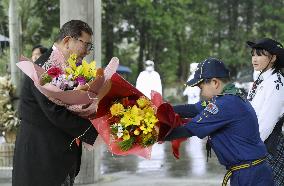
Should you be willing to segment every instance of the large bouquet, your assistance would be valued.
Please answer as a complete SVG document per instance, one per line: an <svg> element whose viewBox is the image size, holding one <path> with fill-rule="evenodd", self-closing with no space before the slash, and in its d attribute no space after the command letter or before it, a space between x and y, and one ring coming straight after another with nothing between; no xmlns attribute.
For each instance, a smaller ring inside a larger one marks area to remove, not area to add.
<svg viewBox="0 0 284 186"><path fill-rule="evenodd" d="M41 93L42 93L55 103L63 106L83 117L90 118L96 110L99 99L108 91L105 82L115 73L118 66L118 58L112 58L105 70L97 69L95 62L88 63L84 60L80 62L77 62L77 56L74 54L66 61L60 51L54 46L50 57L43 67L41 67L26 59L20 61L17 65L21 70L33 80L35 85Z"/></svg>
<svg viewBox="0 0 284 186"><path fill-rule="evenodd" d="M162 98L160 94L155 92L152 93L152 99L150 100L147 98L133 86L116 73L115 73L108 82L110 87L109 92L100 100L98 107L96 117L92 122L95 127L112 153L118 155L124 155L135 154L149 159L151 155L151 146L157 141L158 133L158 120L156 116L158 107L162 102Z"/></svg>
<svg viewBox="0 0 284 186"><path fill-rule="evenodd" d="M149 159L151 156L151 146L158 141L163 141L164 137L175 127L182 125L184 123L177 114L175 114L172 108L168 103L164 103L160 94L156 92L152 91L151 96L151 101L147 98L138 90L119 75L115 73L108 82L110 89L108 93L103 97L99 103L97 111L96 118L91 121L112 153L118 155L125 155L134 154ZM179 151L180 143L186 139L172 141L173 153L177 159L179 156Z"/></svg>

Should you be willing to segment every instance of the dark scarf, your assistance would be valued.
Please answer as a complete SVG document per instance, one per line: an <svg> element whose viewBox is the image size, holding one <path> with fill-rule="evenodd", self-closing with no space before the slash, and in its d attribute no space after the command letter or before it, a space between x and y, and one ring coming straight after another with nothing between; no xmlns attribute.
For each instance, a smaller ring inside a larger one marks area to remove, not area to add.
<svg viewBox="0 0 284 186"><path fill-rule="evenodd" d="M233 95L238 96L244 100L246 100L244 92L240 89L236 87L235 86L233 83L229 83L224 86L226 87L224 87L222 92L221 95Z"/></svg>

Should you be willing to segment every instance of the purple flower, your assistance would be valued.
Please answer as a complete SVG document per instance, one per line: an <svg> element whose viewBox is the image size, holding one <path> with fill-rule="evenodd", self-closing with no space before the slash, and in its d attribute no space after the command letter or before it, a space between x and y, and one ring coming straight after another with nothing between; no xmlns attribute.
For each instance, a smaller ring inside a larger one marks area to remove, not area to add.
<svg viewBox="0 0 284 186"><path fill-rule="evenodd" d="M86 84L86 80L85 77L81 76L78 77L74 80L77 81L79 85L83 85Z"/></svg>
<svg viewBox="0 0 284 186"><path fill-rule="evenodd" d="M80 66L81 64L82 66L82 60L80 60L76 62L76 67Z"/></svg>

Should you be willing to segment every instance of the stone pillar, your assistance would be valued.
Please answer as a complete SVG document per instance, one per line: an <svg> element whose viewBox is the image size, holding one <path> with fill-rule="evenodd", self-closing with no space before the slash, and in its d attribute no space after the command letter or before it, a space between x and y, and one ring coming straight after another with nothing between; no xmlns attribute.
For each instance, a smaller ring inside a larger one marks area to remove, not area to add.
<svg viewBox="0 0 284 186"><path fill-rule="evenodd" d="M93 51L86 57L88 61L95 59L99 68L101 65L101 0L60 0L60 24L61 26L68 21L73 19L80 20L86 22L90 25L93 30L94 34L93 38L94 48L95 50ZM101 149L100 145L96 145L94 151L89 151L83 148L82 160L80 173L76 178L75 182L82 184L93 183L98 181L100 177L100 154Z"/></svg>
<svg viewBox="0 0 284 186"><path fill-rule="evenodd" d="M16 88L16 96L20 95L19 94L19 90L21 81L21 74L19 69L16 65L16 64L19 60L20 46L20 35L19 31L20 29L18 12L17 11L17 1L15 0L10 0L9 5L9 32L10 52L10 64L9 71L10 69L12 83Z"/></svg>

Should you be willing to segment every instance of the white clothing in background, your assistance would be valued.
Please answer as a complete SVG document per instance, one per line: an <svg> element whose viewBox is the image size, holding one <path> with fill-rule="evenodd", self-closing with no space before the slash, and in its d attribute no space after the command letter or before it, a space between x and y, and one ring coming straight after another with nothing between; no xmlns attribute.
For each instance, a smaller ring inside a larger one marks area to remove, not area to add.
<svg viewBox="0 0 284 186"><path fill-rule="evenodd" d="M149 98L151 98L151 90L153 90L160 93L162 96L162 86L160 76L157 71L152 70L154 71L150 71L144 70L146 71L142 71L139 75L136 82L136 88L143 93L143 94Z"/></svg>
<svg viewBox="0 0 284 186"><path fill-rule="evenodd" d="M188 154L191 161L190 160L190 165L192 172L193 176L201 176L205 175L206 171L206 161L204 153L203 148L202 140L195 136L194 136L190 138L189 137L189 141L186 145L186 150ZM188 97L188 104L193 104L197 103L200 99L200 88L197 86L192 87L188 86L184 89L183 95ZM198 63L192 63L190 66L190 70L192 74L189 76L188 81L194 78L194 72L197 68Z"/></svg>
<svg viewBox="0 0 284 186"><path fill-rule="evenodd" d="M197 86L192 87L188 86L187 86L184 91L183 94L183 95L188 97L188 104L193 104L197 103L200 99L200 88ZM193 79L194 75L193 73L188 79L188 81L192 79Z"/></svg>
<svg viewBox="0 0 284 186"><path fill-rule="evenodd" d="M272 74L273 70L274 69L270 69L259 76L260 80L264 80L256 87L256 93L254 97L251 102L252 105L256 112L257 117L258 117L260 136L263 141L267 139L272 132L277 122L280 118L284 112L284 78L279 72ZM248 95L253 91L251 89Z"/></svg>
<svg viewBox="0 0 284 186"><path fill-rule="evenodd" d="M194 136L190 138L189 138L185 148L186 148L186 151L190 159L190 168L194 176L204 176L206 173L206 163L205 150L203 150L203 140L197 137L198 136Z"/></svg>

